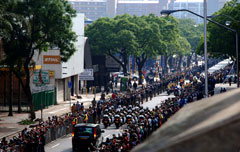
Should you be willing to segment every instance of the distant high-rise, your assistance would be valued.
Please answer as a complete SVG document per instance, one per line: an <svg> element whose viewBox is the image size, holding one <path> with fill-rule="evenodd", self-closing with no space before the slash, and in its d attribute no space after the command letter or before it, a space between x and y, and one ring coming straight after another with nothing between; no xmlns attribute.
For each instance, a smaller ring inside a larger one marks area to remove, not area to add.
<svg viewBox="0 0 240 152"><path fill-rule="evenodd" d="M84 13L86 17L92 20L95 20L101 17L114 17L116 14L116 10L117 0L68 0L69 2L75 10L79 13Z"/></svg>
<svg viewBox="0 0 240 152"><path fill-rule="evenodd" d="M168 9L168 4L169 4L171 0L68 0L69 2L75 10L79 13L84 13L87 18L94 21L95 20L101 17L113 17L117 15L121 15L127 13L131 15L138 15L136 16L148 15L151 13L156 14L154 15L160 16L160 11L164 9Z"/></svg>
<svg viewBox="0 0 240 152"><path fill-rule="evenodd" d="M160 4L158 0L118 0L117 7L117 15L121 15L127 13L131 15L141 16L144 15L149 15L150 13L154 14L158 16L160 15Z"/></svg>
<svg viewBox="0 0 240 152"><path fill-rule="evenodd" d="M169 5L169 9L177 10L178 9L187 9L191 11L200 15L203 15L203 0L172 0L170 4ZM181 18L188 18L192 19L198 24L203 22L202 18L199 17L190 13L186 12L179 12L172 14L174 17Z"/></svg>
<svg viewBox="0 0 240 152"><path fill-rule="evenodd" d="M219 10L223 7L227 0L207 0L207 14L210 15L211 15Z"/></svg>

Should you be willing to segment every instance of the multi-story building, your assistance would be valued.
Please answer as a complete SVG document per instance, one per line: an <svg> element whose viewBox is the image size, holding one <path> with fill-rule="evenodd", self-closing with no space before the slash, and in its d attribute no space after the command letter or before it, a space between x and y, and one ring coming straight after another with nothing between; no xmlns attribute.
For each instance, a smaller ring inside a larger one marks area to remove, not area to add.
<svg viewBox="0 0 240 152"><path fill-rule="evenodd" d="M116 14L116 10L117 0L69 0L69 2L75 10L79 13L84 13L86 17L92 20L95 20L101 17L114 17Z"/></svg>
<svg viewBox="0 0 240 152"><path fill-rule="evenodd" d="M48 50L47 52L41 52L41 54L35 54L33 59L37 65L41 65L41 70L37 70L33 72L33 76L31 78L31 88L33 93L40 92L51 89L55 89L56 93L56 102L58 103L63 101L70 100L71 95L78 95L79 91L79 74L84 71L84 45L85 41L84 34L84 14L77 14L77 18L73 18L73 30L78 35L77 40L74 45L75 45L76 51L70 58L67 62L61 62L60 50L57 48ZM44 82L44 86L39 85L40 74L42 79Z"/></svg>
<svg viewBox="0 0 240 152"><path fill-rule="evenodd" d="M135 15L140 16L145 15L149 15L150 13L154 14L158 16L160 16L161 7L160 6L160 2L157 0L118 0L117 9L117 15L121 15L127 13L131 15Z"/></svg>
<svg viewBox="0 0 240 152"><path fill-rule="evenodd" d="M101 17L113 17L117 15L121 15L127 13L131 15L138 15L136 16L148 15L152 13L158 16L160 15L160 11L163 9L168 9L168 4L169 4L171 0L68 0L69 2L75 10L79 13L84 13L87 18L94 21L95 20Z"/></svg>
<svg viewBox="0 0 240 152"><path fill-rule="evenodd" d="M216 12L223 7L227 0L207 0L207 14L210 15L211 15Z"/></svg>
<svg viewBox="0 0 240 152"><path fill-rule="evenodd" d="M196 13L203 16L203 0L170 0L172 1L168 4L168 8L171 9L187 9ZM218 11L218 10L222 8L227 1L228 0L207 0L207 13L208 15L212 15L213 13ZM195 15L191 14L187 12L177 12L179 13L175 13L172 15L178 18L190 18L194 20L195 20L196 24L197 22L198 24L203 22L203 20Z"/></svg>
<svg viewBox="0 0 240 152"><path fill-rule="evenodd" d="M178 9L187 9L191 11L200 15L203 15L203 0L175 0L177 1L172 1L169 5L169 9L177 10ZM178 13L174 13L173 16L179 18L188 18L192 19L198 24L203 22L202 18L199 17L190 13L186 12L176 12Z"/></svg>

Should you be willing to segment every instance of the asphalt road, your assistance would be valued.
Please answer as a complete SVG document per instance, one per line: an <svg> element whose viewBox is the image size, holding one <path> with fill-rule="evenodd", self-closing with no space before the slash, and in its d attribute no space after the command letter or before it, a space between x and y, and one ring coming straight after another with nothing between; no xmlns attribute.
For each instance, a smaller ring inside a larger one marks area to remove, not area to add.
<svg viewBox="0 0 240 152"><path fill-rule="evenodd" d="M72 152L72 147L71 138L72 140L71 134L68 135L63 137L56 140L57 141L52 142L45 146L45 148L46 152ZM155 97L150 101L146 102L142 105L145 109L146 108L148 107L150 109L155 108L156 105L160 105L162 101L166 100L166 99L174 97L173 95L168 96L166 93L163 93ZM105 130L102 124L101 127L105 132L103 135L103 136L106 141L106 138L111 138L113 134L118 135L118 133L120 133L127 127L125 126L121 127L118 129L117 130L114 124L112 125L106 129ZM224 87L228 90L230 90L237 87L236 86L234 83L232 86L228 86L228 84L217 84L215 89L215 93L218 94L221 87Z"/></svg>
<svg viewBox="0 0 240 152"><path fill-rule="evenodd" d="M48 152L72 152L72 138L71 134L68 135L58 139L55 141L50 143L45 146L45 151ZM150 101L146 102L142 105L145 109L147 107L150 109L154 108L155 106L160 104L161 102L170 97L173 97L173 95L167 96L166 92L155 97ZM113 134L118 135L118 133L122 134L121 133L126 127L127 126L123 126L118 129L117 130L114 124L112 125L106 129L103 129L104 128L102 124L101 127L104 131L105 131L103 134L104 139L108 138L112 138L112 136Z"/></svg>

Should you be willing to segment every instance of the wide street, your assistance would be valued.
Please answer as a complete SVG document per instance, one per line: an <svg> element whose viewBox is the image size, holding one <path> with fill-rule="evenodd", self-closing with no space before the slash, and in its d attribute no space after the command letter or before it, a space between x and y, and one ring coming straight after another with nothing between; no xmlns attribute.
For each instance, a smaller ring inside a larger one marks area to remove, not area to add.
<svg viewBox="0 0 240 152"><path fill-rule="evenodd" d="M52 142L45 146L45 148L46 152L71 152L72 150L72 144L71 142L72 138L70 133L69 135L68 135L56 140L57 141ZM145 102L144 103L142 106L145 108L147 107L150 109L154 108L155 106L160 104L161 102L170 97L174 97L173 95L167 96L167 94L165 93L163 93L158 96L154 97L151 101ZM111 138L113 134L119 135L117 134L120 133L121 133L126 126L121 127L120 129L116 129L115 125L114 124L112 125L106 129L103 129L104 128L102 124L101 127L102 128L105 132L103 135L104 139L109 138Z"/></svg>
<svg viewBox="0 0 240 152"><path fill-rule="evenodd" d="M46 152L71 152L72 150L72 138L71 134L69 134L59 139L46 145L45 148ZM168 98L174 97L172 94L168 96L166 93L166 92L163 93L155 97L150 101L146 102L142 105L145 109L146 108L148 107L150 109L154 108L156 106L161 104L161 102ZM105 130L102 124L101 127L105 132L106 133L103 133L104 140L106 140L106 138L111 138L113 134L118 135L118 133L121 133L126 127L126 125L117 129L116 128L114 124L111 125L111 126L106 129ZM215 94L218 94L221 87L225 87L228 90L232 90L230 89L236 88L236 84L234 84L231 86L230 86L227 84L217 84L215 90Z"/></svg>

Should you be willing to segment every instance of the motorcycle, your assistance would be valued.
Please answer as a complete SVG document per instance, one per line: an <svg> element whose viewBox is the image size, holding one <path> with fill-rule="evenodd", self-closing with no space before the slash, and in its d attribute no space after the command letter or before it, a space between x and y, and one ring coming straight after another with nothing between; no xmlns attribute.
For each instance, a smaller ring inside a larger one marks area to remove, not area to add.
<svg viewBox="0 0 240 152"><path fill-rule="evenodd" d="M105 128L106 128L111 125L110 124L110 123L108 115L104 115L103 118L103 123Z"/></svg>
<svg viewBox="0 0 240 152"><path fill-rule="evenodd" d="M115 120L115 125L117 129L120 127L120 116L119 115L115 115L115 119L114 122Z"/></svg>
<svg viewBox="0 0 240 152"><path fill-rule="evenodd" d="M131 124L132 120L132 116L130 115L125 116L127 117L127 124Z"/></svg>

